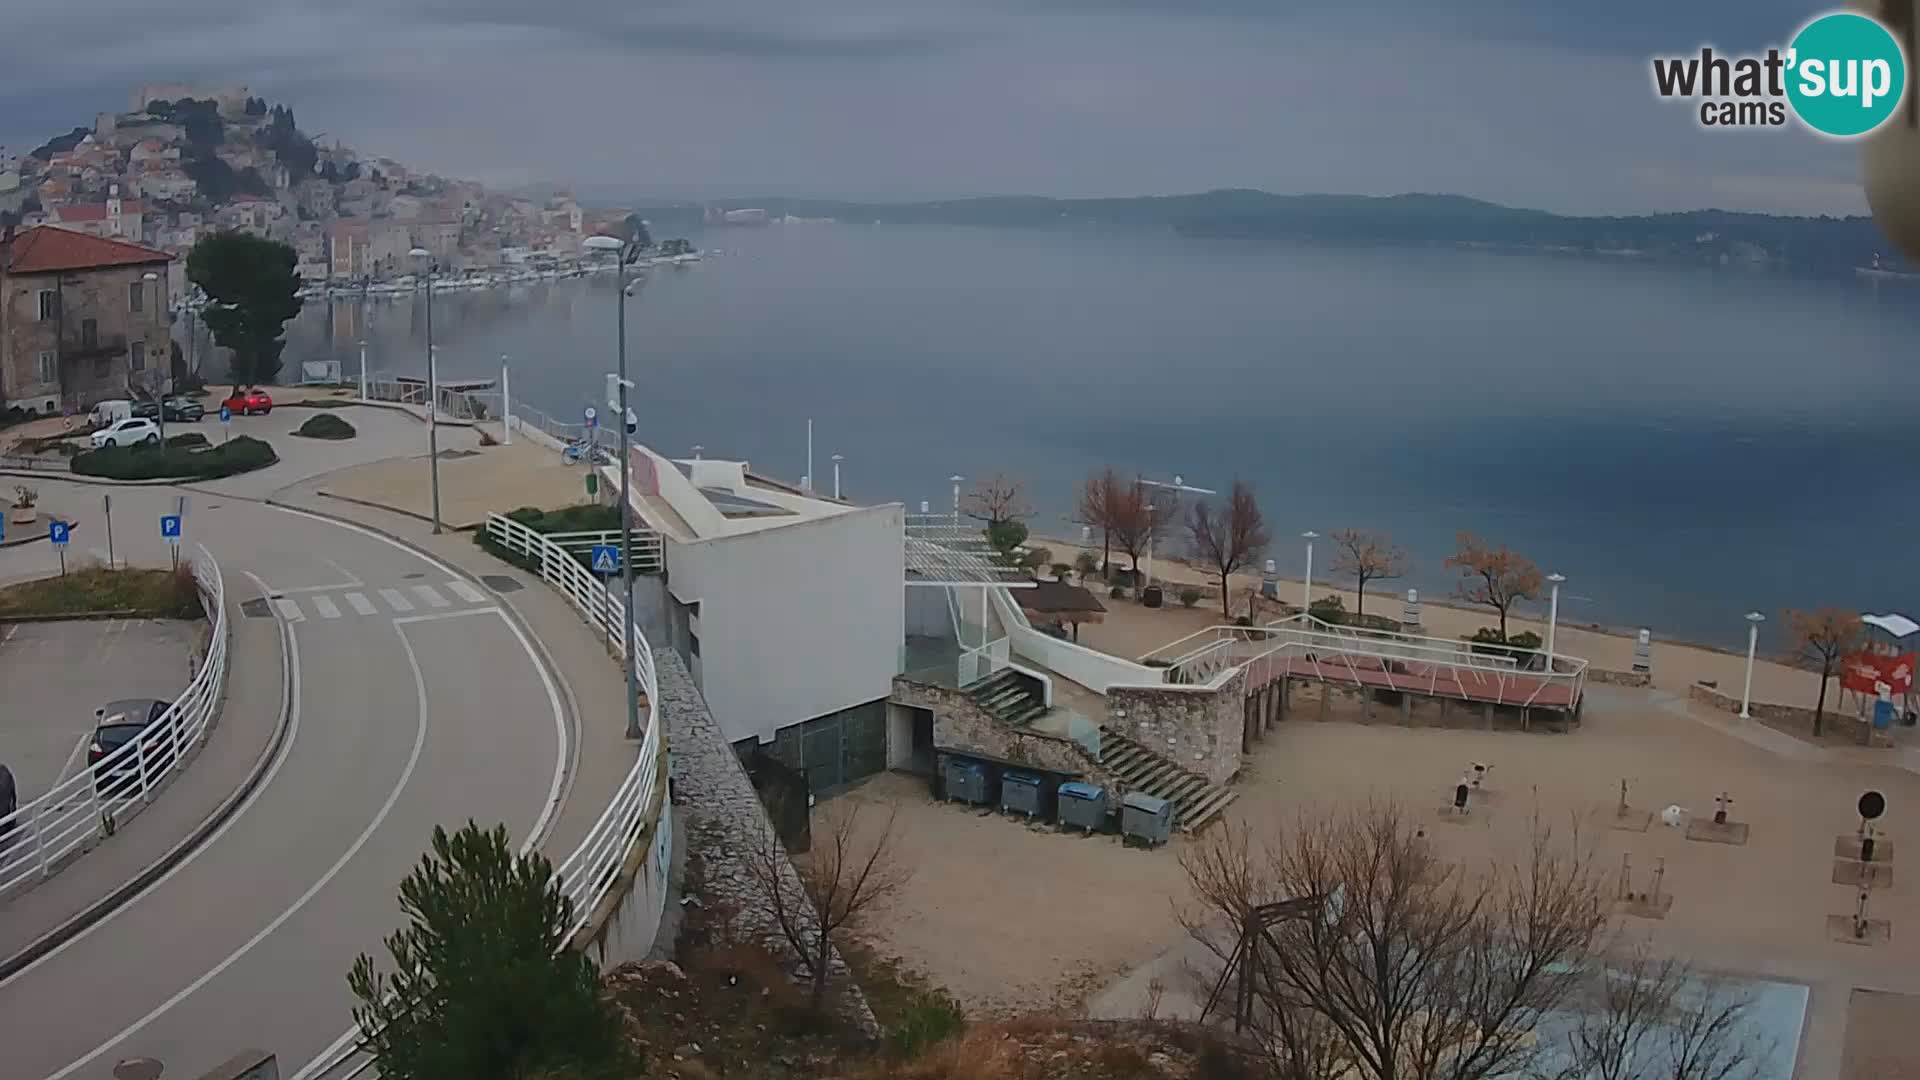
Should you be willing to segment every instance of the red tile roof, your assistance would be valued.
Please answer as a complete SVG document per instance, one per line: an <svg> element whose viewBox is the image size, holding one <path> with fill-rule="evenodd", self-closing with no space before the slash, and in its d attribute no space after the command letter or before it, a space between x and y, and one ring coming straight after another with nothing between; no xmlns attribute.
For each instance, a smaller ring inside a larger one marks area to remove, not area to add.
<svg viewBox="0 0 1920 1080"><path fill-rule="evenodd" d="M174 258L167 253L128 242L102 238L52 226L40 226L20 233L15 237L11 253L10 272L18 274L44 273L152 264L165 264Z"/></svg>
<svg viewBox="0 0 1920 1080"><path fill-rule="evenodd" d="M108 217L108 206L104 203L91 203L89 204L76 204L54 207L52 211L57 220L70 222L89 221L105 221ZM122 215L136 215L143 213L143 203L137 199L123 199L122 204Z"/></svg>

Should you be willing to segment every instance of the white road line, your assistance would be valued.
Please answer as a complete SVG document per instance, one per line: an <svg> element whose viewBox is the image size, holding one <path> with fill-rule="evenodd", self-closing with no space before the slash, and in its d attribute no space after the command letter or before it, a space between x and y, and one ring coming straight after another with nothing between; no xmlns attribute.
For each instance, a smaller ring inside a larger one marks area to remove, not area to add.
<svg viewBox="0 0 1920 1080"><path fill-rule="evenodd" d="M416 735L409 758L398 780L380 809L347 850L291 906L211 969L141 1018L87 1054L50 1076L46 1080L63 1080L143 1029L228 969L295 915L353 859L388 817L411 778L422 755L427 734L427 707L426 684L414 650L402 630L398 632L416 682L417 721Z"/></svg>
<svg viewBox="0 0 1920 1080"><path fill-rule="evenodd" d="M452 606L450 602L431 586L423 584L412 586L412 591L431 608L442 609Z"/></svg>
<svg viewBox="0 0 1920 1080"><path fill-rule="evenodd" d="M280 597L273 600L274 605L284 619L290 622L299 622L304 621L304 615L296 601L288 597Z"/></svg>
<svg viewBox="0 0 1920 1080"><path fill-rule="evenodd" d="M339 563L324 556L319 556L319 558L341 574L346 581L355 586L363 584L360 580Z"/></svg>
<svg viewBox="0 0 1920 1080"><path fill-rule="evenodd" d="M396 617L393 621L397 624L406 624L445 621L470 616L502 613L497 605L478 608L471 608L434 613L400 617Z"/></svg>
<svg viewBox="0 0 1920 1080"><path fill-rule="evenodd" d="M378 590L380 595L393 610L400 612L406 612L414 610L414 605L398 590L390 588L383 588Z"/></svg>
<svg viewBox="0 0 1920 1080"><path fill-rule="evenodd" d="M487 599L486 595L474 586L462 580L455 579L447 582L446 587L452 592L468 603L485 603Z"/></svg>
<svg viewBox="0 0 1920 1080"><path fill-rule="evenodd" d="M310 598L319 615L326 619L337 619L342 614L331 598L323 594L316 594Z"/></svg>
<svg viewBox="0 0 1920 1080"><path fill-rule="evenodd" d="M366 596L358 592L349 592L344 594L344 598L351 607L361 616L371 616L377 614L377 608Z"/></svg>

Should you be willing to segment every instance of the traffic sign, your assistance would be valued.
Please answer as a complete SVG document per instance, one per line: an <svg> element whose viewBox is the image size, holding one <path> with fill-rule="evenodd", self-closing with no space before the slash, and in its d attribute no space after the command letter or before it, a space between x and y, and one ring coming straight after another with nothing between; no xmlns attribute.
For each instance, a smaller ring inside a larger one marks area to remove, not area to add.
<svg viewBox="0 0 1920 1080"><path fill-rule="evenodd" d="M49 524L49 538L52 545L64 547L69 543L70 531L70 525L66 522L55 520Z"/></svg>
<svg viewBox="0 0 1920 1080"><path fill-rule="evenodd" d="M619 573L620 568L619 549L613 545L593 545L591 552L591 566L594 573L609 574Z"/></svg>
<svg viewBox="0 0 1920 1080"><path fill-rule="evenodd" d="M222 424L229 424L231 420L232 414L231 409L223 404L219 411L219 419Z"/></svg>
<svg viewBox="0 0 1920 1080"><path fill-rule="evenodd" d="M597 425L597 410L590 406L584 409L584 424L589 429L594 429Z"/></svg>
<svg viewBox="0 0 1920 1080"><path fill-rule="evenodd" d="M169 543L177 545L182 537L182 518L179 514L161 515L160 522L161 534Z"/></svg>

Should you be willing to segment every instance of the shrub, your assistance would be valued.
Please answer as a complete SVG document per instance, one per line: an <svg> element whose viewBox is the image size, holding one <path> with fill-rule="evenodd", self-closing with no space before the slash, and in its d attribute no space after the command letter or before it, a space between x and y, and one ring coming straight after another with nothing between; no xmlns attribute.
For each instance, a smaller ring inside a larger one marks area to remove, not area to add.
<svg viewBox="0 0 1920 1080"><path fill-rule="evenodd" d="M1181 589L1178 595L1179 600L1186 608L1193 608L1201 598L1202 594L1198 589L1189 586Z"/></svg>
<svg viewBox="0 0 1920 1080"><path fill-rule="evenodd" d="M887 1036L890 1047L898 1056L908 1059L916 1058L936 1043L960 1034L965 1025L964 1016L957 1003L946 994L934 991L919 991L897 1021L890 1026Z"/></svg>
<svg viewBox="0 0 1920 1080"><path fill-rule="evenodd" d="M1334 595L1327 595L1311 603L1307 613L1311 616L1331 625L1344 625L1348 619L1342 598Z"/></svg>
<svg viewBox="0 0 1920 1080"><path fill-rule="evenodd" d="M209 441L205 435L197 432L187 432L187 433L169 436L166 441L166 446L170 448L183 447L200 447L209 445Z"/></svg>
<svg viewBox="0 0 1920 1080"><path fill-rule="evenodd" d="M142 447L112 447L80 453L72 460L72 470L76 474L122 480L173 479L217 479L265 467L279 461L270 444L248 436L239 436L212 448L168 447L161 449Z"/></svg>
<svg viewBox="0 0 1920 1080"><path fill-rule="evenodd" d="M1083 551L1076 556L1074 563L1074 567L1077 573L1084 579L1091 578L1099 573L1099 558L1092 553Z"/></svg>
<svg viewBox="0 0 1920 1080"><path fill-rule="evenodd" d="M318 439L341 440L352 438L358 433L348 421L330 413L322 412L313 416L303 423L294 433L299 436Z"/></svg>
<svg viewBox="0 0 1920 1080"><path fill-rule="evenodd" d="M1109 593L1110 599L1123 599L1126 595L1126 588L1121 585L1115 585L1110 588Z"/></svg>
<svg viewBox="0 0 1920 1080"><path fill-rule="evenodd" d="M1055 562L1050 567L1056 579L1063 582L1067 580L1069 575L1073 572L1074 568L1071 564Z"/></svg>

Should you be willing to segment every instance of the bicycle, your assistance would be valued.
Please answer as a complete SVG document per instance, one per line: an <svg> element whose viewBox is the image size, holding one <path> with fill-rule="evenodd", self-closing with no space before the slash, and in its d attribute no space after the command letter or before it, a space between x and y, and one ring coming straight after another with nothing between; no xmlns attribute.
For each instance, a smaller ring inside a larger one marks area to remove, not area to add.
<svg viewBox="0 0 1920 1080"><path fill-rule="evenodd" d="M562 450L563 462L569 466L578 465L584 460L590 460L593 465L612 464L612 458L607 452L585 439L571 440Z"/></svg>

